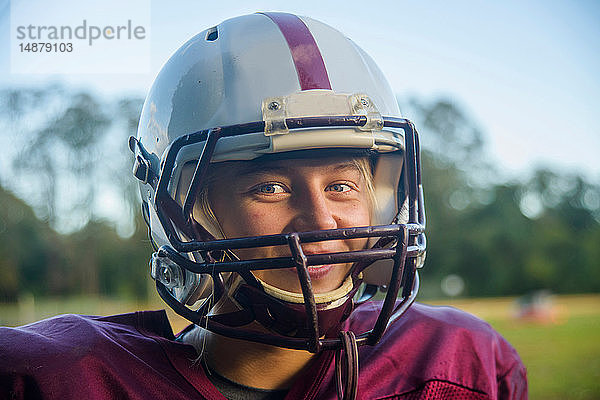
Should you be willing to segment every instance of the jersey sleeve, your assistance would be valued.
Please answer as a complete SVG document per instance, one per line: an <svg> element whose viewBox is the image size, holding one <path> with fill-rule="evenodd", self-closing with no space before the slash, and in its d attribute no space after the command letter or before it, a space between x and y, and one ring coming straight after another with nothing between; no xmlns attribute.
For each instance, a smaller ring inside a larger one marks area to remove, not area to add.
<svg viewBox="0 0 600 400"><path fill-rule="evenodd" d="M517 356L513 365L504 375L499 376L498 381L498 399L505 400L503 399L512 400L526 400L528 397L528 386L526 369L517 354Z"/></svg>

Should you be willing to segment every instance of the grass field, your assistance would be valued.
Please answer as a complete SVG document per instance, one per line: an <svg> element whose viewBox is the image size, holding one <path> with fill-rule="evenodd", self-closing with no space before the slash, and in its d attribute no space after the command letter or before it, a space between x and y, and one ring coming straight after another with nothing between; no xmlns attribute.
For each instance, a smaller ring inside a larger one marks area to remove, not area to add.
<svg viewBox="0 0 600 400"><path fill-rule="evenodd" d="M514 299L491 299L454 301L452 305L483 318L493 326L517 349L527 368L528 372L530 398L535 400L574 399L600 399L600 295L587 295L585 296L560 296L554 298L551 318L543 322L523 321L514 318L515 306Z"/></svg>
<svg viewBox="0 0 600 400"><path fill-rule="evenodd" d="M515 318L515 300L511 298L489 299L475 299L435 302L427 302L433 304L448 304L464 310L486 320L500 332L519 352L528 370L530 399L537 400L572 399L600 399L600 295L554 296L549 315L542 321L523 321ZM16 326L61 313L73 313L105 315L144 309L157 309L165 307L157 297L147 303L124 302L111 299L81 299L61 300L45 299L41 301L30 298L23 298L18 305L0 305L0 325ZM169 317L176 332L188 324L185 320L169 312Z"/></svg>

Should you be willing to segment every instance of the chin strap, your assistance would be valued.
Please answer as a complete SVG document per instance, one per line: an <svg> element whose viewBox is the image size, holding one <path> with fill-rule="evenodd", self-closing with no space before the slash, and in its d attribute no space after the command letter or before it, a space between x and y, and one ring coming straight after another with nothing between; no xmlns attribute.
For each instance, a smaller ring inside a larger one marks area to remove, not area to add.
<svg viewBox="0 0 600 400"><path fill-rule="evenodd" d="M342 304L353 289L355 285L355 280L349 275L344 281L339 288L323 293L314 293L315 302L318 304L328 304L327 308L331 308L336 307ZM265 293L271 296L289 303L300 304L304 304L305 300L302 293L291 292L280 289L261 280L259 281ZM358 279L362 279L362 274L361 274Z"/></svg>
<svg viewBox="0 0 600 400"><path fill-rule="evenodd" d="M343 331L338 334L342 343L342 348L336 350L335 356L336 378L336 386L338 399L343 400L355 400L357 396L358 386L358 377L359 373L358 364L358 351L356 338L353 332L349 331ZM343 377L344 370L346 375ZM344 355L342 356L342 351Z"/></svg>

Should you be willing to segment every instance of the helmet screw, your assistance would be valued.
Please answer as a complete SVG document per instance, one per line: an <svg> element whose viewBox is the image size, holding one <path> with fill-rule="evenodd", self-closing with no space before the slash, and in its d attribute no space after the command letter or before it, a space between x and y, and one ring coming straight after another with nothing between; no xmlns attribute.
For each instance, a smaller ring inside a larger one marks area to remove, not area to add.
<svg viewBox="0 0 600 400"><path fill-rule="evenodd" d="M162 281L167 285L169 285L172 281L172 275L171 270L167 267L163 267L161 271Z"/></svg>
<svg viewBox="0 0 600 400"><path fill-rule="evenodd" d="M370 105L369 100L363 97L364 98L360 98L360 102L364 107L368 107Z"/></svg>
<svg viewBox="0 0 600 400"><path fill-rule="evenodd" d="M273 101L268 104L268 109L271 110L279 110L280 108L280 104L278 102L274 101Z"/></svg>

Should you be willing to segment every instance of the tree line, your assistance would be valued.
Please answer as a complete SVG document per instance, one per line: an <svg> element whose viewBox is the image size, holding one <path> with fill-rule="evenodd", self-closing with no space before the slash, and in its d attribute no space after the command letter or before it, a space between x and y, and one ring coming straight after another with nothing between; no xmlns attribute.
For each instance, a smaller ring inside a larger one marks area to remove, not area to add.
<svg viewBox="0 0 600 400"><path fill-rule="evenodd" d="M8 88L0 91L0 142L6 150L0 164L0 302L16 301L24 292L42 296L97 294L143 299L148 295L148 261L151 251L145 225L140 215L135 182L131 174L131 159L126 146L128 136L135 134L142 98L124 98L115 103L85 91L76 92L57 85L41 88ZM578 173L542 167L520 178L503 178L486 154L484 133L458 105L446 98L427 102L412 99L400 102L405 115L416 121L422 140L422 158L427 218L428 251L425 266L421 273L422 295L430 297L444 296L441 283L449 276L457 277L465 288L455 293L465 296L519 295L543 288L558 293L600 292L600 186Z"/></svg>

